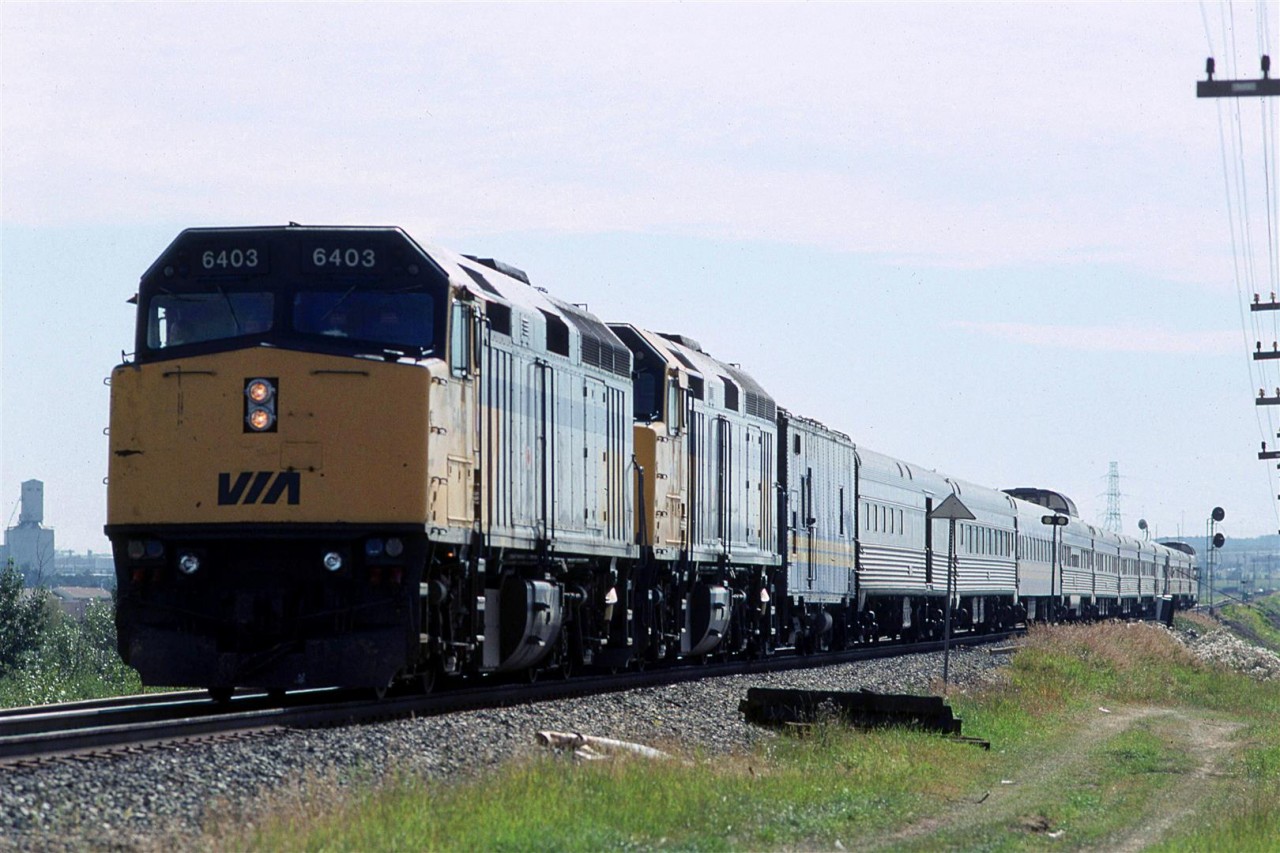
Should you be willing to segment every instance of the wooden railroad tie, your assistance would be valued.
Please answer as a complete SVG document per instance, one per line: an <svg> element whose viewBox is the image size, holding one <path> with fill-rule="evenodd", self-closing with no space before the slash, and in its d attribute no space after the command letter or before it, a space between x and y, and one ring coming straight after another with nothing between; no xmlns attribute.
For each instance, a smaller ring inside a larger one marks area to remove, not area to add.
<svg viewBox="0 0 1280 853"><path fill-rule="evenodd" d="M990 749L990 742L980 739L961 736L961 719L955 716L942 697L905 694L884 694L871 691L833 691L763 688L750 688L738 707L748 722L774 726L806 726L827 718L835 719L860 728L901 726L942 733L956 740Z"/></svg>

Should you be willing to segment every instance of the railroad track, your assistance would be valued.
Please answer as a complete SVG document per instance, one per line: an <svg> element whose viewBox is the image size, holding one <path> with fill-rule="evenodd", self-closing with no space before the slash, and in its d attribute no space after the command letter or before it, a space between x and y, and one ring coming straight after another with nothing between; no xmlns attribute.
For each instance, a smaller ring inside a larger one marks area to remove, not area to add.
<svg viewBox="0 0 1280 853"><path fill-rule="evenodd" d="M354 691L314 690L287 694L283 702L273 700L265 693L240 693L227 704L215 703L202 690L151 694L40 707L0 710L0 768L60 758L108 755L182 742L264 734L278 731L363 723L416 716L428 716L685 682L710 677L810 668L893 656L942 651L942 641L906 645L876 646L819 655L783 654L763 660L710 663L701 666L661 667L610 675L586 675L527 683L508 680L463 681L428 695L390 695L378 701ZM952 639L955 647L1002 642L1019 631Z"/></svg>

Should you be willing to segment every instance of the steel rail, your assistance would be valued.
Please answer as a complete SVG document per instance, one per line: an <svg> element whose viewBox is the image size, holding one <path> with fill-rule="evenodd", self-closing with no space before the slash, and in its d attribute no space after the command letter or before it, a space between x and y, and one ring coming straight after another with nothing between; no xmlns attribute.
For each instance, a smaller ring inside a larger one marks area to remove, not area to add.
<svg viewBox="0 0 1280 853"><path fill-rule="evenodd" d="M11 717L26 716L46 712L55 707L61 712L91 711L128 705L156 704L188 700L192 701L209 698L206 690L183 690L154 693L119 696L46 705L24 706L9 708L0 708L0 721Z"/></svg>
<svg viewBox="0 0 1280 853"><path fill-rule="evenodd" d="M229 704L220 704L211 699L206 691L189 691L116 697L112 700L98 700L14 709L12 713L0 717L0 737L134 724L226 714L234 704L236 711L259 710L273 705L296 704L338 694L333 688L297 692L286 696L284 702L273 700L267 692L247 691L234 695Z"/></svg>

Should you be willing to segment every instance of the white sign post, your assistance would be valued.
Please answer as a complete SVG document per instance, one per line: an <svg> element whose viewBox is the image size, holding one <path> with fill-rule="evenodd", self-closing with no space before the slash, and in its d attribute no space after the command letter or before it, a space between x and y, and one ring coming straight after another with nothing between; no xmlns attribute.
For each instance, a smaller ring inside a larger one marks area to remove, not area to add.
<svg viewBox="0 0 1280 853"><path fill-rule="evenodd" d="M949 650L951 634L953 592L956 580L955 533L956 520L975 520L976 518L959 499L956 495L952 493L930 515L930 523L935 519L948 519L949 525L945 618L944 633L944 668L943 672L944 692L948 683L949 675Z"/></svg>

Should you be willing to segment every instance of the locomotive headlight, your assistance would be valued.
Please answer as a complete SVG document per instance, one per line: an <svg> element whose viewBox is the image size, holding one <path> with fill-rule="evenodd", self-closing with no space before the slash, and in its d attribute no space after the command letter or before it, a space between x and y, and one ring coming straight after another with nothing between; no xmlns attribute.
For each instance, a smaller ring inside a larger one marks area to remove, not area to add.
<svg viewBox="0 0 1280 853"><path fill-rule="evenodd" d="M257 406L250 409L246 420L249 426L254 430L259 432L269 429L273 424L275 419L273 414L268 408Z"/></svg>
<svg viewBox="0 0 1280 853"><path fill-rule="evenodd" d="M141 540L135 539L128 541L127 548L128 557L133 560L140 560L146 555L146 544Z"/></svg>
<svg viewBox="0 0 1280 853"><path fill-rule="evenodd" d="M265 403L273 397L275 392L272 383L264 379L253 379L247 384L245 392L250 401L260 405Z"/></svg>
<svg viewBox="0 0 1280 853"><path fill-rule="evenodd" d="M200 569L201 563L199 558L196 554L189 552L185 552L179 557L178 566L182 573L189 576L194 574Z"/></svg>
<svg viewBox="0 0 1280 853"><path fill-rule="evenodd" d="M336 572L342 569L344 562L341 554L335 551L329 551L323 557L323 564L326 569L331 572Z"/></svg>
<svg viewBox="0 0 1280 853"><path fill-rule="evenodd" d="M402 540L396 537L392 537L387 540L385 546L385 550L387 555L393 558L400 557L404 550L404 545Z"/></svg>
<svg viewBox="0 0 1280 853"><path fill-rule="evenodd" d="M258 377L245 380L244 391L244 419L246 432L275 432L277 423L277 410L278 400L277 379L273 378Z"/></svg>

